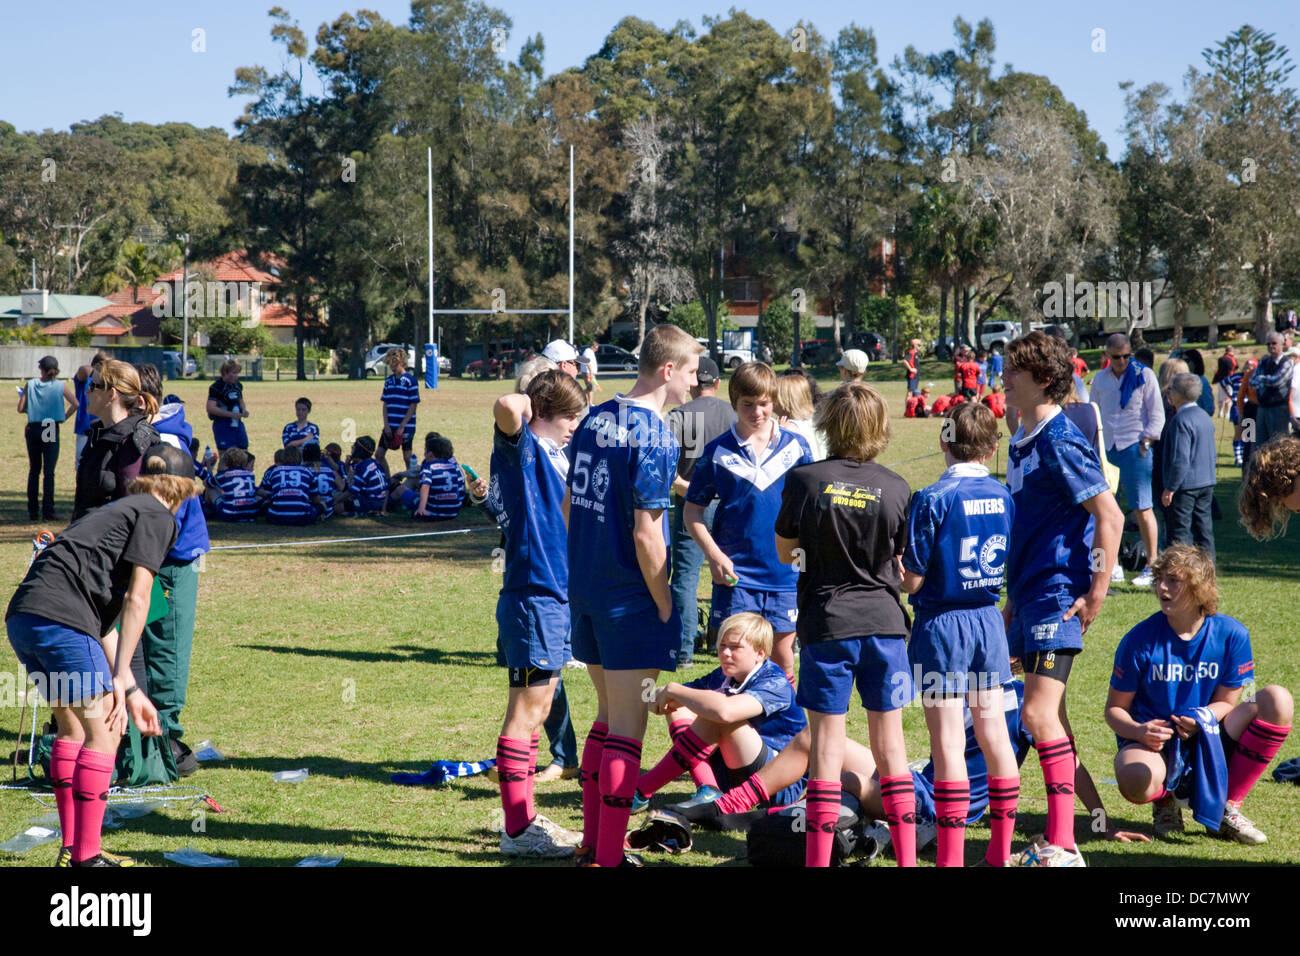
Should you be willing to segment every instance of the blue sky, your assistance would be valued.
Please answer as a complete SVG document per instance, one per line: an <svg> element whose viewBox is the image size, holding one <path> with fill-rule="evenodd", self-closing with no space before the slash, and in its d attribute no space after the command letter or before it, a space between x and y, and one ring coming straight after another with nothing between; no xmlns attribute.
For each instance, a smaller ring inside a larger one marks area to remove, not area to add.
<svg viewBox="0 0 1300 956"><path fill-rule="evenodd" d="M48 3L15 3L5 14L4 70L0 73L0 118L21 130L65 129L73 122L119 111L127 121L182 121L230 129L242 106L226 94L238 65L279 65L279 50L269 40L268 0L106 0L56 0ZM928 53L951 46L951 23L958 14L973 22L990 17L996 30L998 73L1007 62L1020 70L1048 75L1080 109L1118 157L1124 100L1119 81L1162 82L1177 90L1189 65L1201 66L1200 52L1246 22L1273 34L1300 61L1300 4L1278 0L1254 0L1245 6L1206 0L1119 2L1111 0L1056 6L988 0L978 5L938 2L884 3L808 0L798 4L759 0L736 5L785 33L796 25L796 13L830 38L850 21L874 28L884 62L911 44ZM514 20L507 53L515 56L524 37L541 32L546 44L545 65L549 73L579 64L598 49L612 26L624 15L636 15L666 27L684 18L699 26L701 15L725 13L727 8L701 0L527 0L501 0L495 4ZM408 20L410 4L401 0L368 0L349 7L340 0L279 0L309 33L346 10L368 7L395 23ZM1094 29L1105 30L1105 53L1092 52ZM194 29L205 31L206 52L192 52Z"/></svg>

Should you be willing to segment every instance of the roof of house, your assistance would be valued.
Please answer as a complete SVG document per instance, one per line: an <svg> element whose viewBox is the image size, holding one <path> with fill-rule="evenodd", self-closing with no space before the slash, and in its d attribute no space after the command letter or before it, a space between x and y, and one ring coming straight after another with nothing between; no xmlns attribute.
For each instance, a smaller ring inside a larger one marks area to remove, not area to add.
<svg viewBox="0 0 1300 956"><path fill-rule="evenodd" d="M271 303L262 308L259 320L260 325L271 327L295 327L297 320L296 312L288 306L278 303Z"/></svg>
<svg viewBox="0 0 1300 956"><path fill-rule="evenodd" d="M74 318L98 309L110 304L110 300L100 296L75 295L50 293L48 297L47 312L31 316L34 320L53 321ZM10 319L17 320L22 317L21 295L0 296L0 319Z"/></svg>
<svg viewBox="0 0 1300 956"><path fill-rule="evenodd" d="M264 270L254 264L246 250L238 250L221 255L210 262L192 264L195 269L211 271L217 281L279 284L279 273L286 263L282 258L271 253L264 257L268 269ZM158 282L173 282L181 279L182 269L177 269L159 277Z"/></svg>

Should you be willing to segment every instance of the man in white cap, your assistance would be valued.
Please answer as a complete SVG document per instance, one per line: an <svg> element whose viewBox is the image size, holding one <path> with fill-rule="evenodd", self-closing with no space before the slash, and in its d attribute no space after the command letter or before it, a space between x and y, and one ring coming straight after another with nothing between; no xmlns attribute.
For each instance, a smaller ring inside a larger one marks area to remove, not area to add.
<svg viewBox="0 0 1300 956"><path fill-rule="evenodd" d="M577 377L578 370L579 356L575 348L564 339L556 339L547 344L542 352L542 356L553 362L562 370L572 377Z"/></svg>
<svg viewBox="0 0 1300 956"><path fill-rule="evenodd" d="M868 365L868 357L865 352L858 349L850 349L843 352L841 357L837 363L839 369L842 382L861 381Z"/></svg>

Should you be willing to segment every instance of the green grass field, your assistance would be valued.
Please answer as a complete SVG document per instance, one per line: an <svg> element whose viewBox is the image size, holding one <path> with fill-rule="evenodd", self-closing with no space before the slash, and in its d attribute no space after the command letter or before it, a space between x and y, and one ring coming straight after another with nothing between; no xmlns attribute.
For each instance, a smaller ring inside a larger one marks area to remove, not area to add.
<svg viewBox="0 0 1300 956"><path fill-rule="evenodd" d="M496 787L480 776L433 790L390 785L393 771L423 771L435 759L484 759L493 755L505 699L505 677L494 665L494 606L500 578L490 564L499 536L472 507L448 528L486 529L462 535L213 552L200 582L193 668L183 720L190 744L210 738L227 756L184 781L207 791L226 812L194 815L180 802L106 834L105 847L153 866L168 865L162 854L188 845L250 866L287 865L307 856L340 852L348 865L499 865L502 861L488 820L499 804ZM1236 475L1227 440L1221 445L1219 498L1226 517L1217 527L1223 612L1241 618L1251 630L1259 680L1300 690L1293 594L1300 577L1294 538L1262 545L1247 538L1235 520ZM1270 838L1264 846L1244 847L1207 836L1189 817L1187 836L1145 847L1093 841L1081 807L1076 825L1089 866L1191 866L1294 862L1300 858L1300 789L1274 783L1266 773L1244 810ZM1158 609L1153 596L1127 588L1107 600L1070 681L1070 711L1081 752L1110 811L1127 828L1150 831L1150 810L1124 804L1110 780L1114 741L1101 716L1114 647L1129 627ZM352 421L358 435L380 431L379 382L248 383L250 437L260 472L269 462L298 395L309 395L324 440L340 440ZM446 379L437 393L423 392L418 421L420 435L433 428L454 439L458 458L486 475L490 448L490 403L505 385ZM28 565L35 526L26 521L23 418L12 414L0 460L0 574L11 594ZM879 381L895 415L893 439L881 459L919 488L942 471L935 421L902 419L902 367L872 366L868 378ZM385 519L341 519L310 529L213 525L214 545L380 535L429 530L399 516ZM727 865L743 857L743 837L705 833L689 855L652 859L666 865ZM1016 844L1042 831L1046 806L1036 758L1026 761ZM577 780L538 787L538 809L566 826L581 826ZM49 812L24 791L0 790L0 841ZM594 715L594 693L582 671L564 672L579 742ZM166 383L185 400L202 443L212 440L202 408L207 382ZM0 753L12 751L21 707L10 690L0 708ZM923 757L928 748L919 706L904 715L910 757ZM58 474L60 511L71 511L72 441L66 436ZM55 852L52 844L19 856L0 855L0 865L49 865ZM657 760L668 747L663 721L653 718L647 735L646 760ZM18 666L6 642L0 644L0 679L12 689ZM274 783L272 772L305 767L311 775L300 785ZM988 831L982 824L969 830L968 861L981 855ZM944 389L951 367L933 362L921 376ZM865 713L850 713L850 733L865 743ZM690 794L689 779L663 791L669 799ZM629 381L603 378L605 399ZM1278 760L1300 753L1291 739ZM1005 436L996 469L1005 467Z"/></svg>

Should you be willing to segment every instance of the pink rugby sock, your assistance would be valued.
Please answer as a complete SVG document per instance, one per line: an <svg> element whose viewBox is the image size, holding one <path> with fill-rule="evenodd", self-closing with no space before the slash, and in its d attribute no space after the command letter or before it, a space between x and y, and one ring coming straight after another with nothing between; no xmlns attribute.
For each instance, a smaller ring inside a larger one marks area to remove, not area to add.
<svg viewBox="0 0 1300 956"><path fill-rule="evenodd" d="M697 765L705 762L712 748L701 740L684 720L673 737L673 743L668 753L651 769L641 774L636 788L642 796L649 797L687 771L694 772Z"/></svg>
<svg viewBox="0 0 1300 956"><path fill-rule="evenodd" d="M1228 801L1238 805L1247 795L1281 747L1292 727L1272 724L1256 718L1244 731L1228 763Z"/></svg>
<svg viewBox="0 0 1300 956"><path fill-rule="evenodd" d="M107 795L112 783L115 755L96 752L83 747L77 758L73 782L73 795L75 802L75 840L72 856L73 862L83 862L99 855L101 847L101 831L107 803Z"/></svg>
<svg viewBox="0 0 1300 956"><path fill-rule="evenodd" d="M583 846L594 853L596 849L602 805L599 782L605 742L608 734L608 725L602 722L595 722L592 726L585 742L580 764L580 779L582 794L583 820Z"/></svg>
<svg viewBox="0 0 1300 956"><path fill-rule="evenodd" d="M985 857L986 862L993 866L1000 867L1010 858L1019 796L1020 778L1016 777L990 777L988 781L989 793L989 823L991 834Z"/></svg>
<svg viewBox="0 0 1300 956"><path fill-rule="evenodd" d="M882 802L895 851L896 862L899 867L916 867L915 794L913 777L909 774L880 777Z"/></svg>
<svg viewBox="0 0 1300 956"><path fill-rule="evenodd" d="M74 846L76 832L75 819L75 803L73 795L73 784L78 755L82 749L82 742L63 739L56 739L53 744L50 761L51 781L54 791L61 832L61 845L67 847Z"/></svg>
<svg viewBox="0 0 1300 956"><path fill-rule="evenodd" d="M1035 743L1044 777L1048 808L1045 836L1050 844L1070 850L1075 850L1073 818L1075 801L1074 782L1076 755L1070 738L1063 737L1054 740Z"/></svg>
<svg viewBox="0 0 1300 956"><path fill-rule="evenodd" d="M600 790L602 805L596 849L596 863L602 867L620 866L624 856L624 844L634 793L636 789L642 746L639 740L611 734L606 737L600 773Z"/></svg>
<svg viewBox="0 0 1300 956"><path fill-rule="evenodd" d="M834 827L839 815L841 788L840 781L809 779L806 790L806 868L830 867L834 834Z"/></svg>
<svg viewBox="0 0 1300 956"><path fill-rule="evenodd" d="M536 815L534 804L534 787L537 770L537 760L539 749L540 737L539 733L533 733L530 740L526 802L526 811L530 822Z"/></svg>
<svg viewBox="0 0 1300 956"><path fill-rule="evenodd" d="M969 780L956 781L936 780L934 786L934 796L937 830L937 865L944 867L964 867L964 843L970 800Z"/></svg>
<svg viewBox="0 0 1300 956"><path fill-rule="evenodd" d="M506 832L511 836L516 836L527 828L532 819L528 806L528 793L530 784L528 746L526 741L500 736L497 743L497 768Z"/></svg>
<svg viewBox="0 0 1300 956"><path fill-rule="evenodd" d="M756 773L738 786L728 791L716 801L719 812L725 814L745 812L768 800L770 796L763 782Z"/></svg>

